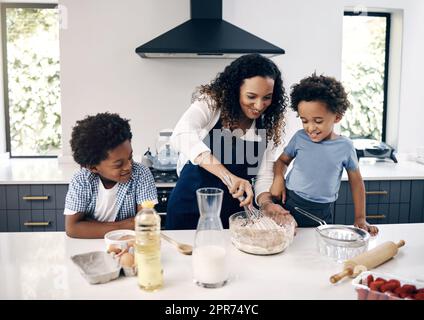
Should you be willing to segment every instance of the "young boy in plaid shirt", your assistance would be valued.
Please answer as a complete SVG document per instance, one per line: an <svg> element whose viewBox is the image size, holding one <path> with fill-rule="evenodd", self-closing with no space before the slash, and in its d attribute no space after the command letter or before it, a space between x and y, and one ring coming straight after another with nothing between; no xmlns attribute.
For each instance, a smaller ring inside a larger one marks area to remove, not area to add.
<svg viewBox="0 0 424 320"><path fill-rule="evenodd" d="M78 238L101 238L109 231L119 229L134 229L134 217L141 208L141 203L146 200L150 200L157 204L157 192L152 174L147 167L133 161L133 152L131 144L132 135L128 121L116 114L100 113L94 116L89 116L82 120L78 121L72 132L71 145L74 160L82 167L75 173L70 183L65 203L65 223L67 236Z"/></svg>

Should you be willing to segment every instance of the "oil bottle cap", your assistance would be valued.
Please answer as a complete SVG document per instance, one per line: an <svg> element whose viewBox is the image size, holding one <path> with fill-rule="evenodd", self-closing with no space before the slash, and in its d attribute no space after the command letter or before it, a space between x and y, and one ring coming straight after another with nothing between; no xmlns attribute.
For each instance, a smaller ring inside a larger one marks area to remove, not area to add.
<svg viewBox="0 0 424 320"><path fill-rule="evenodd" d="M142 204L142 208L146 208L150 209L154 208L155 205L153 201L149 200L145 200L147 201L143 201Z"/></svg>

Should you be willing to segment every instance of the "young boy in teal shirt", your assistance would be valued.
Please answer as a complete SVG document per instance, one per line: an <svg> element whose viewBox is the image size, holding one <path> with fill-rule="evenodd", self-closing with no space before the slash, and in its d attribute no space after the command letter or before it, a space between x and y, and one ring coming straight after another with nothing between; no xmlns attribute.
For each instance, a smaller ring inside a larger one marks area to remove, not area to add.
<svg viewBox="0 0 424 320"><path fill-rule="evenodd" d="M338 135L334 132L334 125L340 121L349 105L346 93L341 83L334 78L321 76L315 74L302 80L292 87L291 98L291 108L298 113L303 125L303 129L298 131L292 138L275 164L274 169L274 180L270 191L273 197L280 199L285 207L294 217L299 227L307 227L316 225L316 223L300 214L296 211L295 206L308 211L329 223L332 221L331 204L336 201L343 171L346 169L352 192L355 214L354 225L369 232L375 236L378 232L378 228L367 223L365 216L365 192L364 183L359 170L358 161L352 141L348 138ZM287 168L294 159L293 166L285 179Z"/></svg>

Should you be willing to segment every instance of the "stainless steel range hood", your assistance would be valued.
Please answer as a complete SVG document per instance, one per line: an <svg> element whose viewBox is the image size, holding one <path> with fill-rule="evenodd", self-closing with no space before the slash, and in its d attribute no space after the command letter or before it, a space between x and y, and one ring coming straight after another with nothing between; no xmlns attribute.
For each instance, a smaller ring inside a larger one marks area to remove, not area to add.
<svg viewBox="0 0 424 320"><path fill-rule="evenodd" d="M236 58L244 54L253 53L258 53L269 56L284 54L284 50L222 19L222 0L191 0L191 19L146 43L138 47L135 52L143 58Z"/></svg>

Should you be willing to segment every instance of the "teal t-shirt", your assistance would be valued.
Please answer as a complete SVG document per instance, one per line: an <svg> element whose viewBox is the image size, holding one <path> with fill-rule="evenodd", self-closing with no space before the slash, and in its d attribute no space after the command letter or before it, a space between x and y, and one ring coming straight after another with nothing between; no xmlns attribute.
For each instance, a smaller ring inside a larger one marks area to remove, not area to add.
<svg viewBox="0 0 424 320"><path fill-rule="evenodd" d="M352 142L348 137L340 136L333 140L324 140L320 142L313 142L306 133L304 129L297 131L285 148L283 153L294 158L293 166L286 178L286 187L305 199L313 202L326 203L333 202L337 199L342 175L344 167L348 171L354 171L358 169L358 159Z"/></svg>

